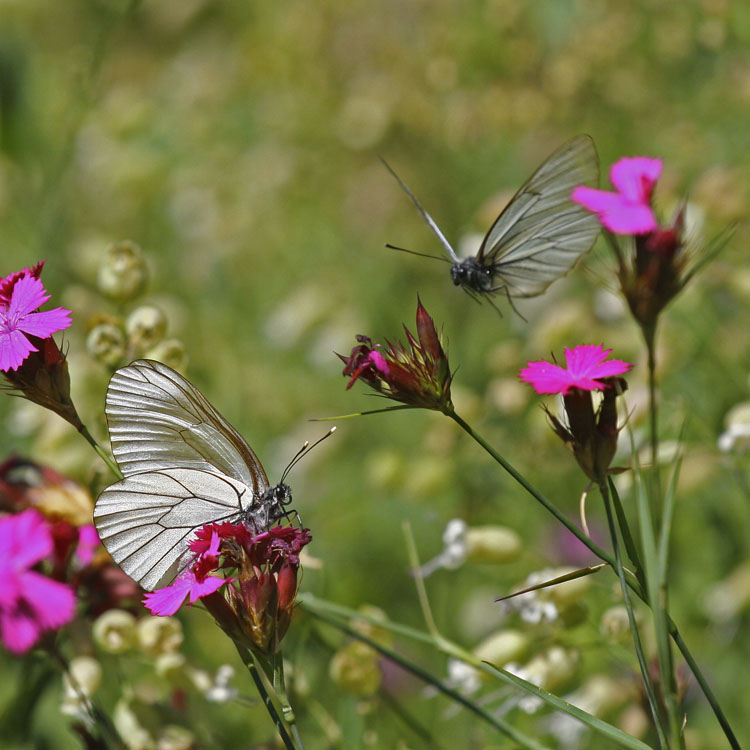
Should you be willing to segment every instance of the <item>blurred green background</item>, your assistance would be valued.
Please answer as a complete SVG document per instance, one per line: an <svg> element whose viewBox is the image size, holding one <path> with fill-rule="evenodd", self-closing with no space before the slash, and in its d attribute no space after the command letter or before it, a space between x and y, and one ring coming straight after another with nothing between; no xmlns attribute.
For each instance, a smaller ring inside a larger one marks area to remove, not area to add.
<svg viewBox="0 0 750 750"><path fill-rule="evenodd" d="M746 261L750 82L750 6L725 0L647 1L523 0L276 3L225 1L3 0L0 4L0 228L3 275L45 258L44 283L57 302L73 310L74 324L66 336L79 411L92 430L104 438L103 401L109 371L85 352L85 338L95 316L127 313L98 294L97 270L108 244L125 238L140 244L149 259L152 280L143 300L160 306L190 356L186 374L250 441L274 480L302 442L326 430L308 419L381 406L357 386L348 394L335 351L348 354L357 333L394 338L414 320L417 292L449 342L457 409L572 517L586 480L546 425L539 399L515 377L522 364L579 343L603 343L636 365L629 380L630 427L643 439L646 360L637 331L617 299L612 260L602 242L571 275L538 299L519 305L528 323L506 310L503 318L453 288L446 265L385 250L385 242L439 255L441 247L376 156L387 158L457 247L464 247L495 218L504 201L551 151L576 133L591 133L598 147L604 187L609 165L622 155L661 156L666 163L655 201L667 218L681 194L689 194L696 243L737 221L733 242L668 310L659 341L663 438L673 440L684 430L686 455L674 528L671 608L741 738L750 739L745 682L750 649L747 583L729 615L716 613L707 595L748 559L748 483L741 457L720 456L715 445L727 410L748 396L750 269ZM446 521L507 525L522 535L524 554L506 567L474 565L436 573L427 584L441 629L470 648L503 620L493 601L542 567L569 562L553 523L443 416L414 411L349 420L291 475L296 507L315 538L309 550L322 564L305 572L302 589L353 607L376 604L398 621L423 626L406 558L402 521L411 520L423 560L437 554ZM288 634L287 652L306 687L296 698L308 747L328 747L320 711L342 729L341 747L508 747L465 714L446 714L447 703L396 677L389 688L418 725L438 727L439 744L421 739L383 702L350 696L327 678L327 660L341 639L303 615ZM94 460L71 428L7 398L0 402L2 455L19 450L89 483ZM585 599L589 612L578 626L562 633L532 631L539 644L555 640L581 649L582 663L561 694L593 674L635 675L629 649L611 650L599 634L600 613L616 602L612 578L602 574ZM199 703L202 746L257 747L273 733L261 709ZM225 638L199 612L190 612L187 649L195 662L210 667L237 660ZM724 747L715 719L693 685L687 695L691 748ZM66 723L52 699L38 710L35 738L21 747L76 747L55 733ZM398 647L442 676L445 661L405 643ZM589 501L589 523L604 528L596 501ZM519 715L519 725L538 733L536 718ZM580 747L609 747L602 739L583 737ZM17 660L2 668L20 677Z"/></svg>

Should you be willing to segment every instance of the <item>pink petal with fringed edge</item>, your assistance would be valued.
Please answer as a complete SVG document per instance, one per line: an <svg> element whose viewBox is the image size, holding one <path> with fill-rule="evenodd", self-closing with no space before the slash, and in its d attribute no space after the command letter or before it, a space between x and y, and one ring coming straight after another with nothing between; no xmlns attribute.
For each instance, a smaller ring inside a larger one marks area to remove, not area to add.
<svg viewBox="0 0 750 750"><path fill-rule="evenodd" d="M214 576L208 576L202 581L197 581L191 586L189 600L191 604L195 603L198 599L213 593L231 580Z"/></svg>
<svg viewBox="0 0 750 750"><path fill-rule="evenodd" d="M663 164L662 160L645 157L624 157L612 165L610 172L610 180L624 198L632 203L648 203L655 184L661 175Z"/></svg>
<svg viewBox="0 0 750 750"><path fill-rule="evenodd" d="M42 515L36 509L28 509L19 514L6 516L0 520L0 548L3 553L0 557L0 576L6 576L11 571L15 572L30 568L45 557L51 554L53 550L53 542L47 523Z"/></svg>
<svg viewBox="0 0 750 750"><path fill-rule="evenodd" d="M190 580L184 576L180 576L170 585L146 594L143 600L144 605L155 615L166 616L174 614L178 611L188 594L191 586Z"/></svg>
<svg viewBox="0 0 750 750"><path fill-rule="evenodd" d="M24 315L32 312L37 309L51 297L47 294L41 281L31 276L26 275L15 282L12 292L10 304L8 307L8 312L9 316Z"/></svg>
<svg viewBox="0 0 750 750"><path fill-rule="evenodd" d="M16 654L20 654L29 650L37 641L41 634L41 629L38 623L29 615L17 610L10 611L2 610L0 614L0 637L6 649Z"/></svg>
<svg viewBox="0 0 750 750"><path fill-rule="evenodd" d="M594 189L584 186L578 186L571 194L571 199L591 211L598 214L603 225L609 230L617 234L644 234L655 230L659 226L649 204L632 204L616 193Z"/></svg>
<svg viewBox="0 0 750 750"><path fill-rule="evenodd" d="M0 332L0 371L16 370L22 363L30 353L37 350L20 331L15 330L6 332Z"/></svg>
<svg viewBox="0 0 750 750"><path fill-rule="evenodd" d="M88 565L93 558L96 549L100 543L100 539L94 526L90 524L79 527L78 534L78 541L75 554L79 562L83 565Z"/></svg>
<svg viewBox="0 0 750 750"><path fill-rule="evenodd" d="M24 591L23 599L30 607L35 618L44 629L56 629L70 621L73 617L75 610L75 597L73 591L66 585L50 579L36 572L30 571L23 576Z"/></svg>
<svg viewBox="0 0 750 750"><path fill-rule="evenodd" d="M27 314L18 321L17 328L25 333L36 336L40 338L48 338L51 334L69 327L72 322L70 318L71 312L63 308L57 308L53 310Z"/></svg>

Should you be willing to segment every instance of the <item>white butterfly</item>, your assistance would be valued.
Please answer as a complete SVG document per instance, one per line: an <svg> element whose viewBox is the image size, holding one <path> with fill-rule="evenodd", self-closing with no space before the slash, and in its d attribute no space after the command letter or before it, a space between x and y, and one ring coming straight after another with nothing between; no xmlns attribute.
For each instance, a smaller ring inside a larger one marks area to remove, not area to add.
<svg viewBox="0 0 750 750"><path fill-rule="evenodd" d="M242 437L189 381L166 365L150 360L138 360L116 371L109 382L105 407L113 453L125 478L102 491L94 508L94 522L103 544L118 565L147 591L170 584L188 562L188 543L197 529L207 523L242 520L258 533L266 529L270 523L286 514L285 508L291 501L290 488L282 482L272 487L257 456Z"/></svg>
<svg viewBox="0 0 750 750"><path fill-rule="evenodd" d="M598 156L592 139L586 135L580 135L567 142L546 159L516 193L488 230L476 255L465 259L460 258L436 223L405 184L386 163L387 167L413 202L448 254L449 258L438 258L450 262L452 281L476 298L502 292L510 298L540 295L552 282L566 274L579 258L592 247L601 229L598 217L570 200L571 191L578 185L598 186L599 178ZM404 249L389 245L394 249Z"/></svg>

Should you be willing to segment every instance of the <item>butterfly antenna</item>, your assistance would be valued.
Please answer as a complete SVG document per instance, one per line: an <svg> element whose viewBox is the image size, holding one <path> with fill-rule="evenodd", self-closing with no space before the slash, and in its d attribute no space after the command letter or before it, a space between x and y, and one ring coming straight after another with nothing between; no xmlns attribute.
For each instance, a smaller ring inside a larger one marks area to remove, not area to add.
<svg viewBox="0 0 750 750"><path fill-rule="evenodd" d="M386 243L385 248L391 249L407 253L416 255L422 257L443 261L448 263L452 263L452 261L442 256L438 256L422 253Z"/></svg>
<svg viewBox="0 0 750 750"><path fill-rule="evenodd" d="M291 460L283 472L280 480L280 484L283 484L291 470L299 461L313 449L333 434L338 429L334 426L320 438L312 444L307 440Z"/></svg>
<svg viewBox="0 0 750 750"><path fill-rule="evenodd" d="M402 189L409 197L428 225L436 235L454 263L459 263L460 259L436 223L424 208L413 193L386 161L383 157L378 157L385 167L398 183Z"/></svg>

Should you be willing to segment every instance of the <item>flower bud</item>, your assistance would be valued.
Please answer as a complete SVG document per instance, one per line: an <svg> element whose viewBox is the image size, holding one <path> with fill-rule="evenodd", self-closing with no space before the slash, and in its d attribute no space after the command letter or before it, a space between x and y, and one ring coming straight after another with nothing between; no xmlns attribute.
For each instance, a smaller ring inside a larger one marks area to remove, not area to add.
<svg viewBox="0 0 750 750"><path fill-rule="evenodd" d="M187 684L187 677L185 668L187 663L186 657L182 653L171 651L160 654L157 657L154 666L156 674L172 683Z"/></svg>
<svg viewBox="0 0 750 750"><path fill-rule="evenodd" d="M359 697L365 697L373 695L381 684L382 675L380 670L378 653L368 645L358 641L353 641L342 648L334 654L329 667L329 676L339 687Z"/></svg>
<svg viewBox="0 0 750 750"><path fill-rule="evenodd" d="M70 661L67 672L63 676L63 698L60 709L64 715L79 717L87 715L87 708L84 704L84 699L91 696L98 688L101 682L102 671L100 663L96 659L86 656L79 656Z"/></svg>
<svg viewBox="0 0 750 750"><path fill-rule="evenodd" d="M466 533L467 559L474 562L501 564L513 561L520 555L522 548L521 540L516 532L506 527L489 525L468 528Z"/></svg>
<svg viewBox="0 0 750 750"><path fill-rule="evenodd" d="M182 372L186 369L188 362L188 358L187 351L183 342L177 339L171 338L161 341L145 353L146 358L155 360L163 363L174 369Z"/></svg>
<svg viewBox="0 0 750 750"><path fill-rule="evenodd" d="M133 299L143 292L148 280L148 269L144 255L140 247L132 241L126 240L114 243L107 248L105 256L99 268L98 281L98 286L101 292L113 299L120 301L125 301Z"/></svg>
<svg viewBox="0 0 750 750"><path fill-rule="evenodd" d="M116 368L124 358L126 350L126 338L123 332L117 325L107 322L94 326L89 333L86 340L86 348L90 355L108 367Z"/></svg>
<svg viewBox="0 0 750 750"><path fill-rule="evenodd" d="M93 624L92 635L95 642L104 651L115 654L124 652L134 645L136 638L136 617L124 610L111 609L102 614Z"/></svg>
<svg viewBox="0 0 750 750"><path fill-rule="evenodd" d="M475 656L496 666L502 667L509 662L522 659L528 648L530 641L529 636L518 630L502 630L490 636L476 646L473 650Z"/></svg>
<svg viewBox="0 0 750 750"><path fill-rule="evenodd" d="M176 618L168 616L158 617L143 617L137 624L137 644L139 649L145 653L153 656L177 650L183 643L183 632L181 623Z"/></svg>
<svg viewBox="0 0 750 750"><path fill-rule="evenodd" d="M160 732L157 741L156 750L190 750L195 747L196 738L191 731L184 727L173 725L166 725Z"/></svg>
<svg viewBox="0 0 750 750"><path fill-rule="evenodd" d="M165 315L158 307L151 305L143 305L136 308L126 319L125 328L129 340L128 342L133 351L139 354L157 345L164 337L167 327L167 320Z"/></svg>

